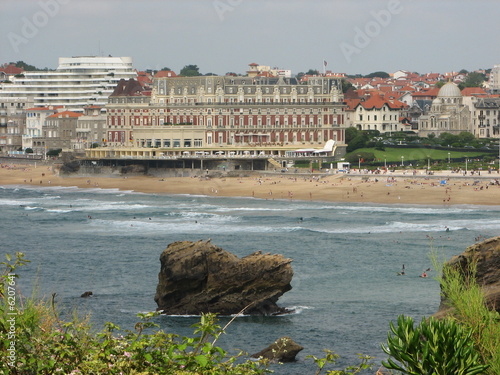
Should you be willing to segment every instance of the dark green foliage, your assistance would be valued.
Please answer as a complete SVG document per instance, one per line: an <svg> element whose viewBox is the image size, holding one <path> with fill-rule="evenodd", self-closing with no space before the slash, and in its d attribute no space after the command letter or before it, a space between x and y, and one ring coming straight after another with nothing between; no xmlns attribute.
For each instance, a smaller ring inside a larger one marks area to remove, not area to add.
<svg viewBox="0 0 500 375"><path fill-rule="evenodd" d="M472 339L472 331L461 325L452 319L437 320L433 318L425 319L415 328L413 318L400 315L396 326L390 321L390 330L387 341L387 345L382 345L383 351L390 356L387 361L381 361L386 368L399 371L403 374L416 375L448 375L452 374L461 375L468 375L483 374L488 367L482 361Z"/></svg>
<svg viewBox="0 0 500 375"><path fill-rule="evenodd" d="M390 78L390 75L386 72L381 71L377 71L369 74L364 77L367 78L375 78L373 77L382 78Z"/></svg>
<svg viewBox="0 0 500 375"><path fill-rule="evenodd" d="M351 83L344 79L342 79L341 82L342 87L342 91L344 94L351 88L355 89L354 88L354 87Z"/></svg>
<svg viewBox="0 0 500 375"><path fill-rule="evenodd" d="M482 86L486 79L485 75L481 73L473 72L468 74L463 84L464 87L482 87Z"/></svg>
<svg viewBox="0 0 500 375"><path fill-rule="evenodd" d="M348 144L346 150L348 153L353 151L357 149L366 147L368 140L369 142L369 137L367 133L365 132L361 132L355 136Z"/></svg>
<svg viewBox="0 0 500 375"><path fill-rule="evenodd" d="M351 163L356 164L359 162L364 163L371 162L375 160L375 156L373 153L364 151L359 151L361 152L357 152L351 153L346 155L345 158L346 161Z"/></svg>
<svg viewBox="0 0 500 375"><path fill-rule="evenodd" d="M179 75L187 77L200 76L201 74L197 65L187 65L183 67L180 72Z"/></svg>
<svg viewBox="0 0 500 375"><path fill-rule="evenodd" d="M49 150L46 154L48 156L58 156L62 151L62 149L53 149Z"/></svg>
<svg viewBox="0 0 500 375"><path fill-rule="evenodd" d="M354 127L349 127L345 129L345 141L347 144L353 140L361 131Z"/></svg>

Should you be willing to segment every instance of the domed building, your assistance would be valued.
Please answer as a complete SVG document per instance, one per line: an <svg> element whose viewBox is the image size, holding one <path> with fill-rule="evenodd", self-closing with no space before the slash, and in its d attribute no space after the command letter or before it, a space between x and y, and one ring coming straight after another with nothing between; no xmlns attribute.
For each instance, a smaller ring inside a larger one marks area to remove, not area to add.
<svg viewBox="0 0 500 375"><path fill-rule="evenodd" d="M436 98L432 102L430 110L419 118L418 122L419 136L426 137L432 133L438 136L442 133L458 134L463 131L472 132L470 117L470 110L463 102L463 98L460 90L456 84L449 82L441 87Z"/></svg>

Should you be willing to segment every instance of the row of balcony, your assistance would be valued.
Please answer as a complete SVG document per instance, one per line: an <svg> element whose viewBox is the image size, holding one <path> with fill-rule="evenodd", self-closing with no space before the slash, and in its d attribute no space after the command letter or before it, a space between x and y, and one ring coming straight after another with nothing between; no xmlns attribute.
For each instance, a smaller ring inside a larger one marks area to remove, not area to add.
<svg viewBox="0 0 500 375"><path fill-rule="evenodd" d="M210 102L178 103L149 103L149 106L156 107L167 107L198 106L258 106L262 107L271 106L341 106L345 104L342 102L332 102L328 101L324 102L265 102L261 101L257 102L246 102L242 101L240 102Z"/></svg>

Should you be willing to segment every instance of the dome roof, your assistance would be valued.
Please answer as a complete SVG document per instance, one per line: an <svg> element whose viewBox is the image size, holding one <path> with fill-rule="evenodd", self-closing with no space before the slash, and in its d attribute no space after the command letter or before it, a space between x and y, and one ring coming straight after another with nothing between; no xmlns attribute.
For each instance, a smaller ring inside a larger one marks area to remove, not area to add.
<svg viewBox="0 0 500 375"><path fill-rule="evenodd" d="M457 85L452 82L449 82L444 85L441 88L438 93L438 97L462 97L461 91L460 90Z"/></svg>

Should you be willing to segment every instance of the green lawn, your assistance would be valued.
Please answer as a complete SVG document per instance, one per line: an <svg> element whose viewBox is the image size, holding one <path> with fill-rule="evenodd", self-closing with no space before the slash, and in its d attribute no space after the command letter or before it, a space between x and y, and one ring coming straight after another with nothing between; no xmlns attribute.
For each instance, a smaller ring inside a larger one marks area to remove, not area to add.
<svg viewBox="0 0 500 375"><path fill-rule="evenodd" d="M388 163L401 163L403 157L405 162L419 160L424 161L431 160L439 160L446 161L449 159L457 159L466 157L473 158L485 155L498 156L495 152L490 152L479 150L464 151L442 150L430 149L421 147L413 148L392 148L388 147L383 151L377 150L374 148L361 148L351 153L354 154L361 152L369 152L374 154L379 161L384 162L384 160Z"/></svg>

